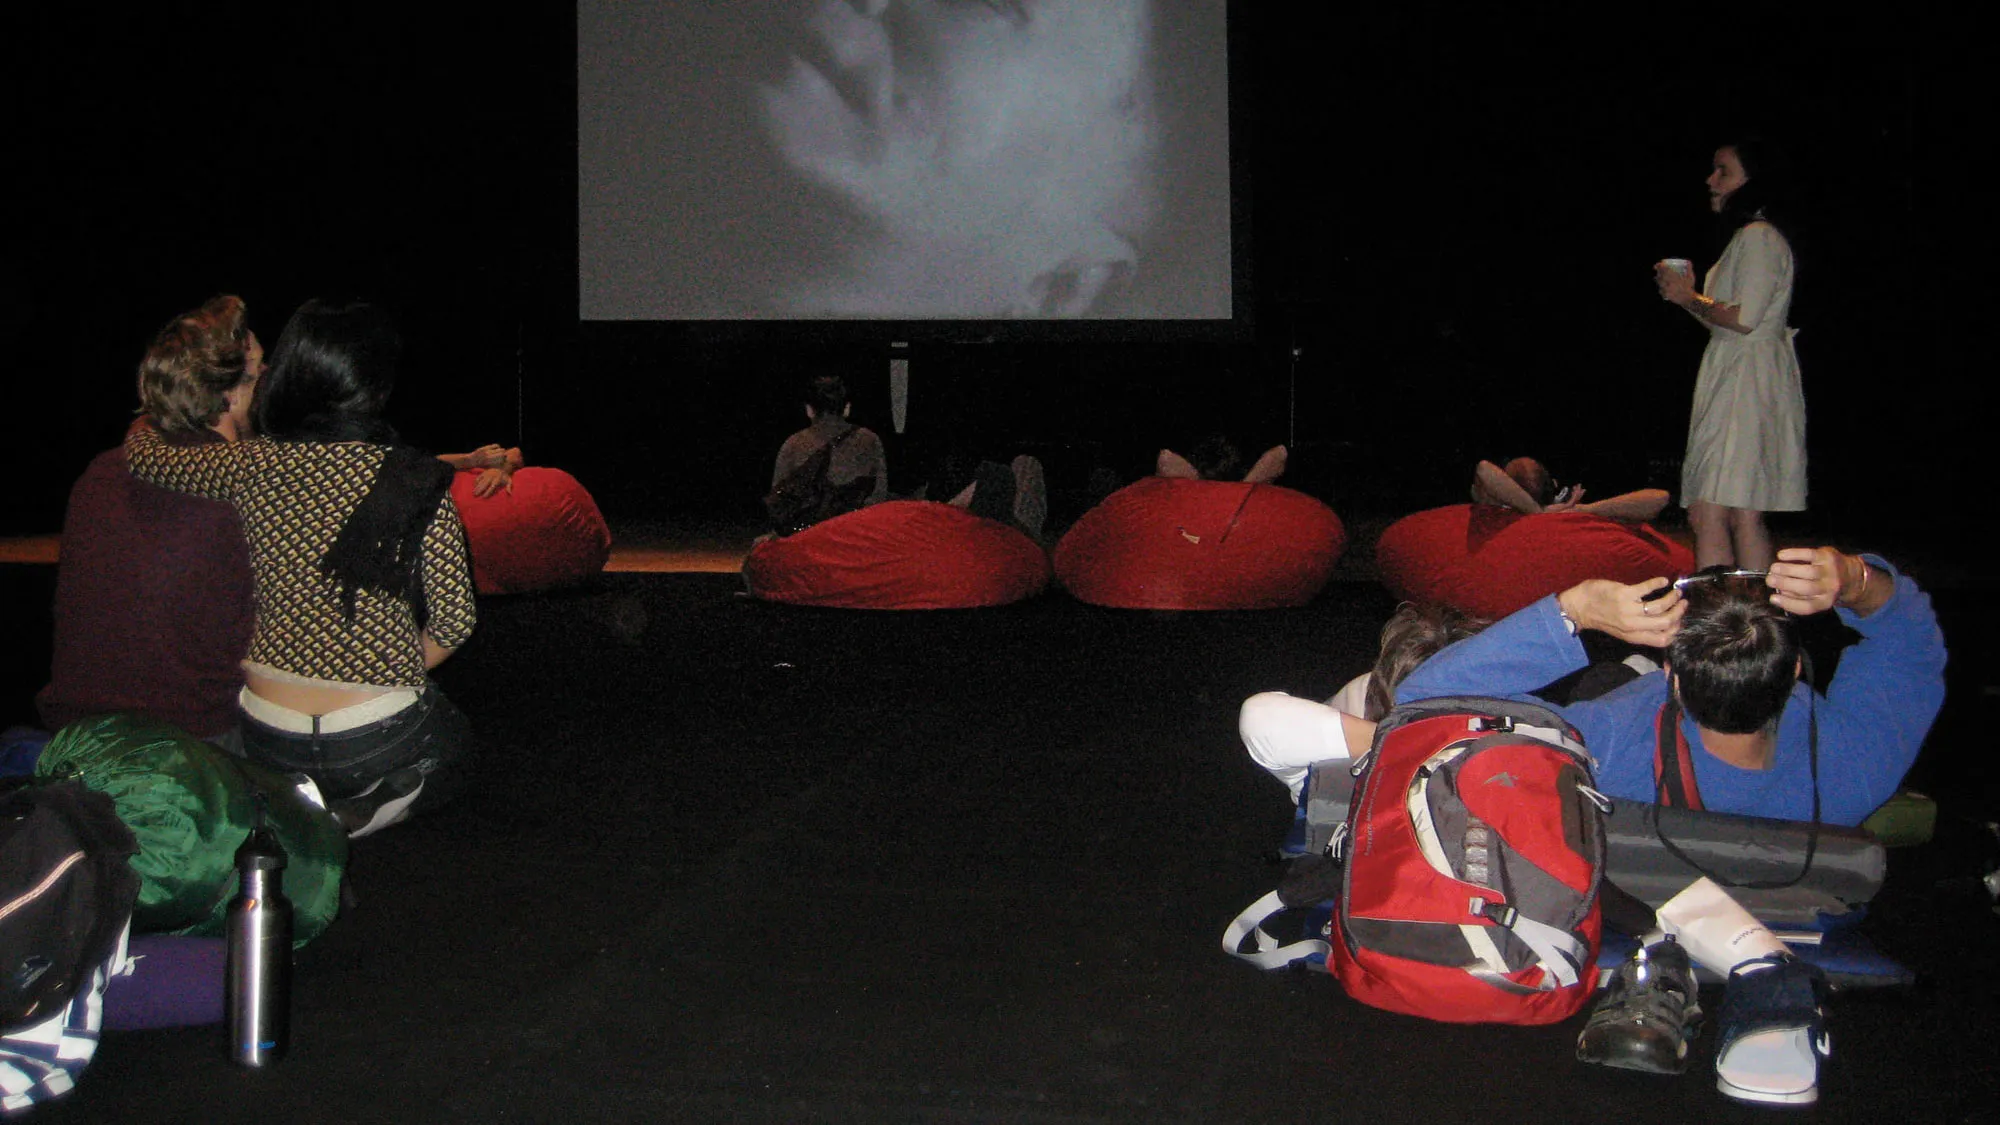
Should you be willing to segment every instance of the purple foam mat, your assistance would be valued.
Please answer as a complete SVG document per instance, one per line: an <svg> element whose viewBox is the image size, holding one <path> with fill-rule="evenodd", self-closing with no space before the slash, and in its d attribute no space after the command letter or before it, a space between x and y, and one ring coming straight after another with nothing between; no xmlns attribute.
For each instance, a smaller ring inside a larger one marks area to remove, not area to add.
<svg viewBox="0 0 2000 1125"><path fill-rule="evenodd" d="M222 938L151 934L131 937L128 955L136 962L131 976L114 976L107 985L104 1000L104 1030L120 1031L210 1025L222 1022L226 944Z"/></svg>

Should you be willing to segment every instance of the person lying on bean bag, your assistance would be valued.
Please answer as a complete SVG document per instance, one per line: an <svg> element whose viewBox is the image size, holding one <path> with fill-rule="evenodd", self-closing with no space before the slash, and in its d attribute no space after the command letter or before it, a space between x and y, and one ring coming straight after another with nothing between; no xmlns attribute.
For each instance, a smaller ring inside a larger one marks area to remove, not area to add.
<svg viewBox="0 0 2000 1125"><path fill-rule="evenodd" d="M1659 574L1686 574L1694 568L1690 550L1645 524L1625 522L1575 510L1527 514L1490 504L1458 504L1417 512L1397 520L1382 532L1375 545L1375 564L1382 583L1398 598L1450 606L1480 617L1500 618L1538 599L1590 578L1610 578L1628 582Z"/></svg>
<svg viewBox="0 0 2000 1125"><path fill-rule="evenodd" d="M761 599L792 604L857 609L941 609L995 606L1021 601L1046 587L1050 566L1043 548L1010 521L985 518L961 506L925 500L892 500L825 520L792 535L768 537L754 545L742 569L748 593Z"/></svg>
<svg viewBox="0 0 2000 1125"><path fill-rule="evenodd" d="M1250 483L1273 483L1283 475L1288 461L1288 448L1282 444L1269 447L1246 471L1242 464L1242 454L1235 444L1225 437L1211 435L1197 443L1190 457L1184 457L1170 449L1160 449L1156 459L1155 476L1173 479L1238 480Z"/></svg>
<svg viewBox="0 0 2000 1125"><path fill-rule="evenodd" d="M1573 511L1626 521L1641 522L1655 519L1668 503L1669 493L1660 489L1637 490L1606 499L1584 503L1585 489L1579 484L1561 488L1543 464L1531 457L1516 457L1503 468L1482 459L1475 468L1470 494L1474 503L1503 507L1527 514Z"/></svg>
<svg viewBox="0 0 2000 1125"><path fill-rule="evenodd" d="M1344 526L1330 508L1309 495L1273 484L1219 479L1192 479L1176 474L1146 477L1114 493L1082 516L1063 537L1053 553L1057 579L1081 601L1106 607L1184 610L1275 608L1308 604L1327 583L1347 541ZM1227 472L1225 460L1198 471ZM1282 466L1281 454L1262 463Z"/></svg>

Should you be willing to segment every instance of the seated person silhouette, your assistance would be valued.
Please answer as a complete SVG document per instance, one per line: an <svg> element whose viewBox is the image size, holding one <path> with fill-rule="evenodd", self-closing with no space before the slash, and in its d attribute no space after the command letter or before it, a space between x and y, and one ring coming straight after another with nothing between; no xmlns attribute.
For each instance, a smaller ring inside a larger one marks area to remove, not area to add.
<svg viewBox="0 0 2000 1125"><path fill-rule="evenodd" d="M55 595L51 680L36 697L40 718L53 731L89 715L125 711L145 714L232 749L238 747L236 703L252 633L254 585L241 519L227 502L179 493L132 477L123 444L96 456L71 491L65 519ZM156 421L163 441L176 447L235 442L251 435L250 404L263 368L263 347L249 327L243 300L226 294L172 320L157 333L137 369L141 407Z"/></svg>
<svg viewBox="0 0 2000 1125"><path fill-rule="evenodd" d="M779 534L789 534L817 522L888 499L888 475L885 452L879 435L848 420L851 407L847 385L838 375L820 375L808 383L803 406L809 425L786 438L777 455L766 505Z"/></svg>

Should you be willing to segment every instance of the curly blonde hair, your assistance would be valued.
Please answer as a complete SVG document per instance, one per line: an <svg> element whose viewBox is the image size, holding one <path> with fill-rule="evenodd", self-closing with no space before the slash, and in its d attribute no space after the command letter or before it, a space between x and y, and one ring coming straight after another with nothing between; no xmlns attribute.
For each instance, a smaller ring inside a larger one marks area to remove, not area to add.
<svg viewBox="0 0 2000 1125"><path fill-rule="evenodd" d="M138 392L142 407L161 429L171 432L195 432L212 427L229 406L224 393L240 385L248 375L249 332L244 302L237 296L225 295L212 298L197 310L177 316L157 333L138 368Z"/></svg>

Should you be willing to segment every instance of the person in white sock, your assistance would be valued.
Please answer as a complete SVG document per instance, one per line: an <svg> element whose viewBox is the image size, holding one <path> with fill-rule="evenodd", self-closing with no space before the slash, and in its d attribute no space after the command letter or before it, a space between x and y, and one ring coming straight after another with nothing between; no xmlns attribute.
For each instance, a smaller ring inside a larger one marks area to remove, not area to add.
<svg viewBox="0 0 2000 1125"><path fill-rule="evenodd" d="M1348 682L1327 704L1275 691L1260 693L1246 700L1239 711L1239 733L1252 758L1288 788L1296 801L1312 763L1351 757L1350 747L1368 748L1372 743L1375 722L1392 708L1394 686L1436 651L1485 627L1487 622L1450 609L1403 603L1382 630L1378 658L1372 670Z"/></svg>

